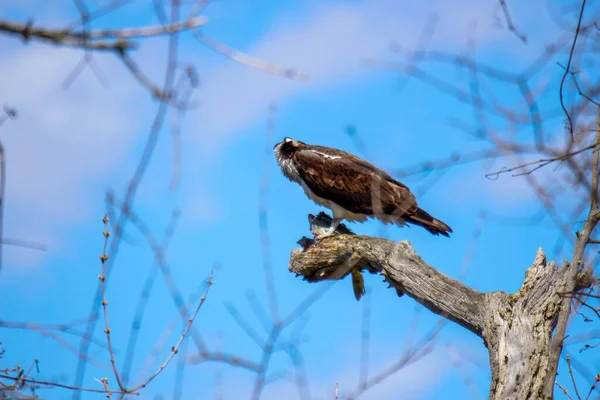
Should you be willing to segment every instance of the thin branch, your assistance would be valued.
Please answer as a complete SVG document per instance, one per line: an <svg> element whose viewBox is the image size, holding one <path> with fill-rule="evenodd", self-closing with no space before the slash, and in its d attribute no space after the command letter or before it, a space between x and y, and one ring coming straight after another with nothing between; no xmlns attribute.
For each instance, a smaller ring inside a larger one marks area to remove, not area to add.
<svg viewBox="0 0 600 400"><path fill-rule="evenodd" d="M579 37L584 11L587 0L583 0L581 6L576 30L573 39L566 68L561 80L560 85L559 93L560 101L561 106L568 120L568 125L571 141L574 142L574 138L573 123L572 119L565 105L564 100L564 95L563 90L565 81L568 75L571 71L570 69L578 37Z"/></svg>
<svg viewBox="0 0 600 400"><path fill-rule="evenodd" d="M266 312L258 300L256 294L253 290L248 290L245 294L247 300L255 316L267 334L271 328L271 324L268 316Z"/></svg>
<svg viewBox="0 0 600 400"><path fill-rule="evenodd" d="M168 25L150 26L135 28L126 28L85 31L74 31L70 29L50 29L33 26L31 22L23 23L0 20L0 32L19 35L26 41L33 39L52 43L52 44L83 48L93 50L104 50L122 52L135 48L135 44L129 40L134 39L153 37L172 34L177 32L195 29L207 23L207 17L198 17L181 22L176 22Z"/></svg>
<svg viewBox="0 0 600 400"><path fill-rule="evenodd" d="M96 389L67 385L54 382L40 380L27 378L21 380L29 384L40 385L59 388L80 392L105 393L105 389ZM16 381L20 379L19 377L13 377L9 375L0 374L0 378L5 379ZM112 393L117 394L139 395L139 392L126 392L112 391Z"/></svg>
<svg viewBox="0 0 600 400"><path fill-rule="evenodd" d="M186 20L182 22L172 22L171 24L165 25L150 26L138 28L121 28L114 30L99 30L91 31L87 34L74 32L70 33L73 37L77 37L94 40L101 39L115 39L119 40L139 38L152 37L163 35L169 35L180 32L197 28L206 24L208 18L204 17L198 17Z"/></svg>
<svg viewBox="0 0 600 400"><path fill-rule="evenodd" d="M197 306L191 317L188 320L184 330L183 331L176 344L172 347L169 355L162 365L145 381L131 390L136 391L140 389L145 387L153 380L164 370L171 360L178 352L181 344L185 338L197 315L205 301L208 294L210 288L213 282L212 277L213 279L214 266L206 282L207 284L206 289Z"/></svg>
<svg viewBox="0 0 600 400"><path fill-rule="evenodd" d="M597 309L588 304L584 301L583 301L578 297L576 297L576 301L577 299L581 305L593 311L600 320L600 311Z"/></svg>
<svg viewBox="0 0 600 400"><path fill-rule="evenodd" d="M506 173L510 173L531 167L534 168L515 174L510 175L514 177L517 176L528 175L552 163L559 161L564 161L579 154L592 149L596 149L600 147L600 143L595 143L581 149L559 156L551 158L544 158L522 164L508 168L503 168L495 172L492 172L485 175L486 178L495 179L500 175Z"/></svg>
<svg viewBox="0 0 600 400"><path fill-rule="evenodd" d="M0 243L3 245L13 246L32 250L43 251L47 250L45 246L41 244L24 240L11 238L1 238Z"/></svg>
<svg viewBox="0 0 600 400"><path fill-rule="evenodd" d="M25 378L26 379L29 375L34 366L36 366L39 370L39 366L38 362L39 362L36 358L30 365L29 369L24 373L19 373L19 379L15 382L13 386L18 389Z"/></svg>
<svg viewBox="0 0 600 400"><path fill-rule="evenodd" d="M597 385L600 381L600 373L598 373L595 377L595 379L591 386L589 391L585 399L586 400L588 400L590 397L592 393L596 388Z"/></svg>
<svg viewBox="0 0 600 400"><path fill-rule="evenodd" d="M265 344L262 357L259 366L259 371L256 377L253 392L251 396L251 400L258 400L260 397L266 383L265 381L267 369L268 369L271 358L273 351L274 346L278 339L281 332L281 328L277 325L274 325Z"/></svg>
<svg viewBox="0 0 600 400"><path fill-rule="evenodd" d="M518 38L523 42L525 43L527 42L527 38L525 34L521 33L515 26L512 21L512 19L505 0L499 0L499 3L503 12L509 31L513 33Z"/></svg>
<svg viewBox="0 0 600 400"><path fill-rule="evenodd" d="M4 146L0 140L0 240L4 241L3 233L4 229L4 205L5 199L6 177L6 166L5 153ZM3 250L1 245L0 247L0 272L2 271L3 259Z"/></svg>
<svg viewBox="0 0 600 400"><path fill-rule="evenodd" d="M89 341L94 344L100 347L106 348L106 345L98 340L85 336L85 334L74 329L75 326L87 323L89 321L85 320L62 324L39 324L31 323L0 320L0 328L11 329L19 329L30 330L51 338L71 351L76 355L79 355L75 349L69 344L57 336L49 331L58 331L62 333L74 336L79 337L83 340Z"/></svg>
<svg viewBox="0 0 600 400"><path fill-rule="evenodd" d="M291 68L282 68L273 64L268 63L259 58L248 55L212 38L199 30L191 31L190 32L196 39L211 49L239 63L271 74L276 75L294 80L302 81L306 81L310 78L308 75Z"/></svg>
<svg viewBox="0 0 600 400"><path fill-rule="evenodd" d="M406 167L393 170L393 175L401 178L414 175L421 173L453 167L457 165L476 162L499 156L503 156L503 152L496 148L492 149L475 151L463 154L453 154L445 158L443 158L433 161L429 161Z"/></svg>
<svg viewBox="0 0 600 400"><path fill-rule="evenodd" d="M104 238L104 242L103 251L100 257L101 263L101 274L99 277L101 284L102 301L101 302L103 309L105 327L104 332L106 335L108 348L109 352L110 360L116 380L121 392L125 392L127 391L121 380L116 363L111 337L111 330L109 325L107 308L108 302L106 298L106 288L105 281L106 277L105 272L105 265L108 258L107 251L109 234L108 225L109 220L107 215L105 215L102 220L104 224L104 230L103 234Z"/></svg>
<svg viewBox="0 0 600 400"><path fill-rule="evenodd" d="M580 95L590 102L600 107L600 102L597 101L588 95L589 94L584 93L580 86L578 81L577 80L574 71L569 74L572 76L573 82L579 94Z"/></svg>
<svg viewBox="0 0 600 400"><path fill-rule="evenodd" d="M184 382L186 368L187 364L186 361L188 350L189 344L188 340L182 343L180 351L182 353L177 360L176 368L176 372L173 391L173 400L181 400L183 396Z"/></svg>
<svg viewBox="0 0 600 400"><path fill-rule="evenodd" d="M236 307L228 303L224 305L231 316L232 316L235 321L242 329L249 338L260 348L264 351L265 347L265 343L264 342L257 333L247 321L241 316Z"/></svg>
<svg viewBox="0 0 600 400"><path fill-rule="evenodd" d="M81 26L85 23L88 23L95 19L99 18L108 14L112 12L125 5L132 3L135 0L113 0L113 1L99 8L92 12L86 12L84 18L82 15L64 28L72 31L73 30ZM76 2L77 8L79 8L81 14L81 6L79 2Z"/></svg>
<svg viewBox="0 0 600 400"><path fill-rule="evenodd" d="M3 237L4 215L5 187L6 189L6 169L5 150L3 145L0 140L0 239L3 243L6 239ZM7 105L5 105L2 110L2 114L0 116L0 126L4 124L4 122L10 119L15 119L17 115L17 110ZM2 257L3 251L2 246L0 246L0 273L2 270Z"/></svg>
<svg viewBox="0 0 600 400"><path fill-rule="evenodd" d="M200 14L201 11L207 6L210 1L211 0L198 0L194 6L190 11L188 15L187 19L191 19L196 17L196 16Z"/></svg>
<svg viewBox="0 0 600 400"><path fill-rule="evenodd" d="M0 32L17 35L19 35L26 41L34 39L56 45L71 47L90 49L96 51L115 51L121 53L135 48L135 44L124 40L115 40L99 41L90 42L83 38L74 35L71 31L62 29L52 30L34 27L31 22L23 24L4 20L0 20Z"/></svg>
<svg viewBox="0 0 600 400"><path fill-rule="evenodd" d="M568 367L568 371L577 397L580 400L582 400L581 396L580 396L572 369L571 364L571 358L569 354L568 353L565 355Z"/></svg>
<svg viewBox="0 0 600 400"><path fill-rule="evenodd" d="M592 174L591 197L591 210L595 210L598 209L598 200L599 192L598 194L599 186L600 164L599 149L595 149L593 153L592 162ZM599 105L597 115L596 126L595 145L600 147L600 107Z"/></svg>
<svg viewBox="0 0 600 400"><path fill-rule="evenodd" d="M556 386L558 386L562 391L570 400L574 400L570 394L569 395L568 390L557 381L555 381Z"/></svg>

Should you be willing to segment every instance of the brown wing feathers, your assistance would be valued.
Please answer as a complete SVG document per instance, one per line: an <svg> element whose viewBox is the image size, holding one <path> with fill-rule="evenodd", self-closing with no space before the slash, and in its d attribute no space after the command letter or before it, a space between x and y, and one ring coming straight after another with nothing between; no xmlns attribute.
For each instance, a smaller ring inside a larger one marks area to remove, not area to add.
<svg viewBox="0 0 600 400"><path fill-rule="evenodd" d="M298 170L303 180L317 196L330 200L347 210L351 212L377 217L383 215L403 218L407 222L421 226L433 234L447 236L452 230L449 226L437 219L418 207L415 197L405 185L397 181L383 171L355 156L340 150L317 146L311 146L311 150L303 149L296 152L294 157L296 162L301 166Z"/></svg>

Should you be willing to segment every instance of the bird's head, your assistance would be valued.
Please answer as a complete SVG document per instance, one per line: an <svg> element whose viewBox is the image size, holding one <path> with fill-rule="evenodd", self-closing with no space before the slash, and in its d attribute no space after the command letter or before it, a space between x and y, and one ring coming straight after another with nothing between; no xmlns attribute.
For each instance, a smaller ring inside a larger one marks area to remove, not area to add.
<svg viewBox="0 0 600 400"><path fill-rule="evenodd" d="M283 160L290 158L294 153L296 151L302 147L305 143L286 137L281 142L277 143L274 147L274 152L279 164Z"/></svg>

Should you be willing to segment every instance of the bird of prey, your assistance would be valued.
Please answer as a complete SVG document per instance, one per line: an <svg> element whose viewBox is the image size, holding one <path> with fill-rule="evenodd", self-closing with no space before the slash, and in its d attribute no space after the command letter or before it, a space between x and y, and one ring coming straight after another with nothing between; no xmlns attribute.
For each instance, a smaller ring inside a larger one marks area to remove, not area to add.
<svg viewBox="0 0 600 400"><path fill-rule="evenodd" d="M387 173L364 160L350 153L329 147L308 144L288 138L274 146L275 157L284 174L288 179L301 185L306 195L316 203L330 209L333 214L332 223L326 231L315 238L319 240L334 233L342 220L363 222L368 218L375 218L385 223L392 223L402 226L407 222L424 228L434 235L443 235L448 237L452 229L445 223L435 218L419 207L415 198L407 186L396 180Z"/></svg>
<svg viewBox="0 0 600 400"><path fill-rule="evenodd" d="M332 218L324 212L321 212L316 216L310 213L308 217L311 233L316 237L317 237L327 231L331 225L332 221ZM349 270L352 278L352 285L354 294L357 301L366 293L363 276L360 268L354 267ZM333 235L354 235L354 233L343 224L341 222L332 234ZM297 242L297 243L302 246L304 251L306 251L315 244L315 240L304 237Z"/></svg>

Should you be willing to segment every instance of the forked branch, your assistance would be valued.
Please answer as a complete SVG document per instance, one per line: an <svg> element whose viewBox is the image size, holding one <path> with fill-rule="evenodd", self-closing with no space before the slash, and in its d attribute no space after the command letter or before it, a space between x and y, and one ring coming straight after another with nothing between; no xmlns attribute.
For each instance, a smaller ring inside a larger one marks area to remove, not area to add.
<svg viewBox="0 0 600 400"><path fill-rule="evenodd" d="M381 273L392 286L401 294L405 293L433 312L459 324L482 338L489 352L492 379L490 399L520 399L541 398L546 380L555 377L548 375L548 365L551 360L549 350L556 319L563 299L562 292L572 278L571 273L575 267L566 263L561 269L553 262L547 263L543 251L539 250L531 267L526 270L524 283L517 293L494 292L482 293L463 284L445 275L423 261L407 241L395 242L379 238L349 235L339 235L326 238L304 250L300 249L293 250L289 264L289 270L312 282L341 279L357 268L374 273ZM592 282L585 270L575 274L573 289L579 291L590 286Z"/></svg>

